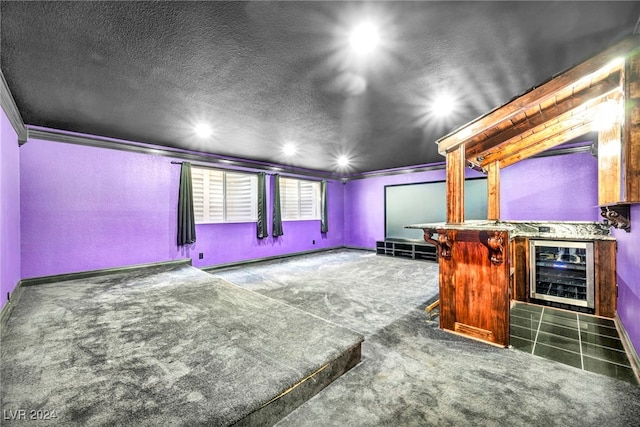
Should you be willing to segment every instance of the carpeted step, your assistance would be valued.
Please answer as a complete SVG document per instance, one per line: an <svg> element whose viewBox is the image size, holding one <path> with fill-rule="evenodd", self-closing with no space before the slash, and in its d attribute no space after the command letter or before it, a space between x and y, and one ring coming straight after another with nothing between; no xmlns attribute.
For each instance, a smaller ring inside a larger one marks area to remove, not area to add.
<svg viewBox="0 0 640 427"><path fill-rule="evenodd" d="M2 332L1 368L2 382L2 410L10 414L22 409L55 411L56 423L62 425L269 425L276 422L359 362L362 335L275 300L241 288L189 266L163 267L27 287ZM3 419L9 425L23 421Z"/></svg>

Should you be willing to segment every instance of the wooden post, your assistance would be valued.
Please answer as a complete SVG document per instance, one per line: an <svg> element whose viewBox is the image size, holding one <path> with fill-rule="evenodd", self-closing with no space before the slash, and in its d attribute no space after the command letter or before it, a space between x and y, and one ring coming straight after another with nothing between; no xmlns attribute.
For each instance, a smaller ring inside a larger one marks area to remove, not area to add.
<svg viewBox="0 0 640 427"><path fill-rule="evenodd" d="M621 129L621 124L617 121L608 128L598 132L598 204L601 205L613 204L622 200L621 187L621 166Z"/></svg>
<svg viewBox="0 0 640 427"><path fill-rule="evenodd" d="M465 170L465 145L461 144L446 154L446 221L449 224L460 224L464 222L464 192Z"/></svg>
<svg viewBox="0 0 640 427"><path fill-rule="evenodd" d="M616 280L616 242L612 241L594 241L595 284L595 315L613 318L616 316L617 297Z"/></svg>
<svg viewBox="0 0 640 427"><path fill-rule="evenodd" d="M625 75L624 87L625 111L625 122L622 149L622 156L623 166L626 173L624 177L624 195L623 200L632 203L640 203L640 49L636 49L627 59L624 75Z"/></svg>
<svg viewBox="0 0 640 427"><path fill-rule="evenodd" d="M488 174L487 179L488 203L487 210L488 208L487 217L490 220L500 220L500 173L499 162L495 161L487 165L487 170Z"/></svg>

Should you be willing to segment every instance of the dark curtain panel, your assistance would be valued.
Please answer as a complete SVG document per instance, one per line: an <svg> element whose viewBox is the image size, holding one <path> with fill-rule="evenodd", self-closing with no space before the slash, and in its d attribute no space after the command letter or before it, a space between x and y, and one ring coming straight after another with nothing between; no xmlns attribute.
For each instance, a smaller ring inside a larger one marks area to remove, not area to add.
<svg viewBox="0 0 640 427"><path fill-rule="evenodd" d="M266 175L263 171L258 174L258 186L257 193L258 201L257 208L258 206L257 219L257 235L258 239L262 239L268 237L267 213L266 198Z"/></svg>
<svg viewBox="0 0 640 427"><path fill-rule="evenodd" d="M183 162L181 168L178 207L178 245L181 246L194 243L196 241L195 222L194 218L193 197L191 173L191 164L188 162Z"/></svg>
<svg viewBox="0 0 640 427"><path fill-rule="evenodd" d="M280 178L277 173L274 177L274 183L273 206L273 216L272 235L275 237L282 236L283 234L281 211L280 190Z"/></svg>
<svg viewBox="0 0 640 427"><path fill-rule="evenodd" d="M327 181L323 180L321 183L321 233L328 233L328 217L327 194Z"/></svg>

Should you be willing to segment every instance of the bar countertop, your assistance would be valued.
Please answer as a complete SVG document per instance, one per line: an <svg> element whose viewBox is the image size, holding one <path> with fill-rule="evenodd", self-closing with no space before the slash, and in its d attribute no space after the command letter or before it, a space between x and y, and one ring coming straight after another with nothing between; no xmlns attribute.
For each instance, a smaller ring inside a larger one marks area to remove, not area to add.
<svg viewBox="0 0 640 427"><path fill-rule="evenodd" d="M551 239L594 240L615 240L610 231L611 226L602 222L576 221L518 221L470 220L460 224L450 224L443 222L406 225L405 228L412 229L453 230L479 230L508 231L511 238L520 237Z"/></svg>

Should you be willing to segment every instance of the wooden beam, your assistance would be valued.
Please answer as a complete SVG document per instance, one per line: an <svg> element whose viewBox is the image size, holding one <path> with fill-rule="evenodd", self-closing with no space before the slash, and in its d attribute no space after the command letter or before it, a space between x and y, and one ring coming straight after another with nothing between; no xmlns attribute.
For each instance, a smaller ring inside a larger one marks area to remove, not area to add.
<svg viewBox="0 0 640 427"><path fill-rule="evenodd" d="M564 114L579 107L584 103L596 98L605 96L612 92L620 89L620 73L618 72L601 82L573 97L567 99L544 110L539 114L526 118L519 122L514 124L509 128L492 137L473 145L469 143L464 145L467 147L466 158L473 162L478 161L477 157L482 155L483 152L509 143L511 139L530 129L545 123L560 115Z"/></svg>
<svg viewBox="0 0 640 427"><path fill-rule="evenodd" d="M594 115L593 108L610 99L605 97L593 99L580 105L574 109L553 118L547 122L542 124L506 141L494 150L488 153L484 153L482 159L478 164L481 168L489 164L497 160L502 160L530 147L548 138L553 137L565 131L570 132L573 128L591 120ZM619 97L620 93L617 90L610 95L613 100ZM570 138L564 140L558 139L558 144L568 141Z"/></svg>
<svg viewBox="0 0 640 427"><path fill-rule="evenodd" d="M640 34L630 36L613 46L552 78L548 81L518 97L508 103L469 123L437 141L439 153L443 154L454 149L474 136L486 131L501 122L513 117L534 105L539 104L552 97L558 92L575 84L585 77L605 67L614 60L640 50Z"/></svg>
<svg viewBox="0 0 640 427"><path fill-rule="evenodd" d="M555 136L539 142L529 147L501 160L500 164L502 168L507 167L519 161L540 153L557 145L583 135L592 131L592 126L591 122L586 122L567 131L560 133Z"/></svg>
<svg viewBox="0 0 640 427"><path fill-rule="evenodd" d="M546 124L547 126L534 132L530 132L524 135L520 138L515 138L511 143L497 151L487 154L480 163L480 167L484 168L488 165L496 161L503 160L512 156L524 150L527 150L539 143L544 141L548 138L558 136L564 132L568 132L574 127L582 125L590 119L577 117L576 120L571 121L554 119L552 122ZM559 140L558 145L569 140L569 139Z"/></svg>
<svg viewBox="0 0 640 427"><path fill-rule="evenodd" d="M498 161L488 164L487 168L488 176L487 174L488 207L487 218L490 220L500 220L500 165Z"/></svg>
<svg viewBox="0 0 640 427"><path fill-rule="evenodd" d="M460 224L464 222L464 191L465 169L466 163L464 153L464 145L460 145L457 149L451 151L446 154L446 223L450 224Z"/></svg>

